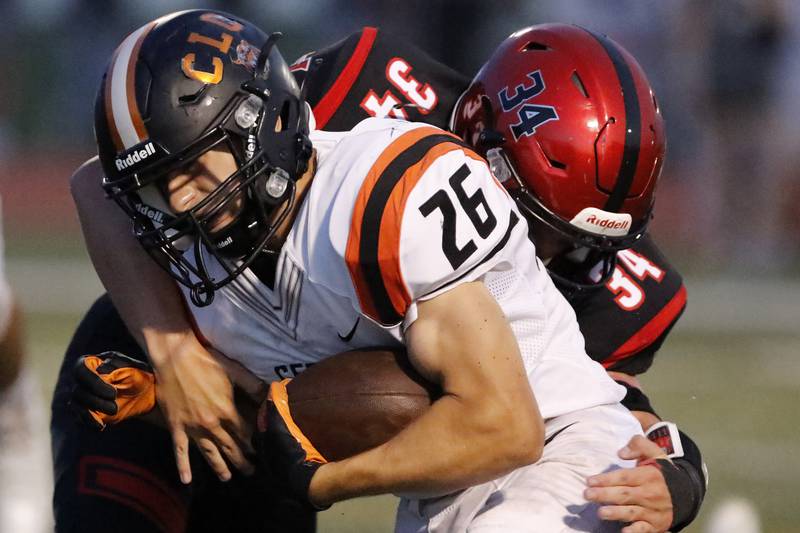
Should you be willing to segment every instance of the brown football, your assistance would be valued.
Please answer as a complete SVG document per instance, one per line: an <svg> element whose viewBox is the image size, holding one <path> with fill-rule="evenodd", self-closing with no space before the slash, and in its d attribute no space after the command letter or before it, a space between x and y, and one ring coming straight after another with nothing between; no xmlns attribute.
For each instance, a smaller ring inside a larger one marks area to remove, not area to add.
<svg viewBox="0 0 800 533"><path fill-rule="evenodd" d="M422 378L411 366L403 350L367 349L340 353L313 365L289 383L287 389L290 408L295 423L327 460L334 461L350 457L386 442L427 409L436 397L436 388Z"/></svg>

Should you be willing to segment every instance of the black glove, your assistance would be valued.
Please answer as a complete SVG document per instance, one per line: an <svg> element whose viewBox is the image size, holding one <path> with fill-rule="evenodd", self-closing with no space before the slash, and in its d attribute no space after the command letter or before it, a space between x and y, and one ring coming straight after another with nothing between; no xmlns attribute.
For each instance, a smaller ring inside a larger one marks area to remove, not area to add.
<svg viewBox="0 0 800 533"><path fill-rule="evenodd" d="M309 501L309 487L312 479L318 468L327 462L295 423L290 412L287 385L291 379L287 378L279 382L273 382L270 386L268 396L260 408L258 416L258 429L254 437L254 446L259 457L296 500L316 510L324 510Z"/></svg>
<svg viewBox="0 0 800 533"><path fill-rule="evenodd" d="M155 376L152 369L148 364L114 351L109 351L96 355L85 355L78 359L73 370L76 386L73 392L71 403L81 420L91 426L102 430L109 424L116 424L126 419L150 412L155 406Z"/></svg>

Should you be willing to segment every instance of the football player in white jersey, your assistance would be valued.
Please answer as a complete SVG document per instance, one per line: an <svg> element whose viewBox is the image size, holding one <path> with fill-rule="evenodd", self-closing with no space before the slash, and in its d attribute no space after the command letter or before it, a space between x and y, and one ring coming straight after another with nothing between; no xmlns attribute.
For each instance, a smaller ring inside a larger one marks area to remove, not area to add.
<svg viewBox="0 0 800 533"><path fill-rule="evenodd" d="M414 367L445 390L432 409L383 446L341 462L328 463L305 455L286 473L296 497L321 507L352 496L388 492L406 494L397 523L398 530L600 530L604 527L582 494L586 475L628 464L615 451L641 430L633 417L617 403L624 393L585 353L573 311L552 284L527 237L527 227L516 206L482 160L456 137L426 125L372 118L346 133L309 132L309 115L284 62L270 40L264 44L258 64L231 61L232 41L262 44L251 25L226 15L198 10L164 17L131 34L115 52L99 94L95 124L106 192L131 216L139 243L181 284L201 335L264 381L275 381L278 367L300 368L346 348L405 344ZM98 177L96 162L78 172L73 188L93 260L102 264L104 253L118 253L104 238L91 209L98 195L88 190L86 175ZM163 405L175 431L179 466L187 478L181 415ZM170 340L144 318L140 332L150 350ZM282 447L272 424L258 440L273 459ZM152 357L159 377L176 367ZM114 298L114 285L125 280L104 278ZM298 450L283 450L288 466ZM343 344L340 332L353 330L349 343Z"/></svg>
<svg viewBox="0 0 800 533"><path fill-rule="evenodd" d="M49 494L52 488L52 482L46 426L46 416L38 384L26 363L23 344L22 314L5 275L4 246L2 231L2 213L0 208L0 531L28 531L34 533L43 532L52 527L49 509Z"/></svg>

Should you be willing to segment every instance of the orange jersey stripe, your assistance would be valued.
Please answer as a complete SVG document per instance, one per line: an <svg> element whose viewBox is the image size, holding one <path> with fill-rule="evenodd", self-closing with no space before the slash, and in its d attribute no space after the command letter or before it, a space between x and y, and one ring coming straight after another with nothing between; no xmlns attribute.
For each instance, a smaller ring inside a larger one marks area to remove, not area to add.
<svg viewBox="0 0 800 533"><path fill-rule="evenodd" d="M407 200L411 192L420 179L432 164L441 156L455 150L464 150L462 146L456 144L442 143L429 150L422 160L408 168L401 179L400 183L394 188L381 221L379 245L379 256L387 259L380 263L381 275L394 308L400 315L404 315L411 302L411 298L402 275L400 263L400 243L402 219ZM473 155L480 160L479 156Z"/></svg>
<svg viewBox="0 0 800 533"><path fill-rule="evenodd" d="M378 268L382 282L395 313L402 317L411 300L400 270L399 257L400 224L405 203L413 187L435 158L422 157L409 168L403 169L403 174L391 192L377 227L363 228L367 207L376 185L391 163L417 143L428 137L451 137L454 142L460 142L459 138L434 127L420 127L405 133L387 147L372 166L361 187L354 206L345 257L363 313L381 322L380 302L375 302L371 290L371 283L367 271L371 265L365 264L361 244L364 236L362 231L375 231L379 233L377 255ZM440 155L458 146L447 144L450 148L436 152Z"/></svg>
<svg viewBox="0 0 800 533"><path fill-rule="evenodd" d="M382 153L371 168L362 184L354 206L346 250L345 259L358 296L362 311L371 317L376 317L378 313L369 291L367 283L364 278L360 262L360 251L361 233L364 214L370 195L377 181L390 162L420 139L441 132L435 127L421 127L408 132L402 135L388 146Z"/></svg>

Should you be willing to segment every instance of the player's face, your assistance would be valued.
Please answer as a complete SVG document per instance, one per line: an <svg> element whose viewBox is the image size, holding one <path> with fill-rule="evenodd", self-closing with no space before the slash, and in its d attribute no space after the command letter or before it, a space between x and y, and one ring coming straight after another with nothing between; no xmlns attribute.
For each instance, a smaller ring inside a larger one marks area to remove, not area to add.
<svg viewBox="0 0 800 533"><path fill-rule="evenodd" d="M177 213L183 213L196 206L237 170L237 166L233 156L225 147L208 151L187 165L168 174L165 183L165 195L172 210ZM220 209L216 209L208 224L208 229L213 232L221 229L233 221L242 206L242 196L238 193ZM200 215L211 214L201 209Z"/></svg>

